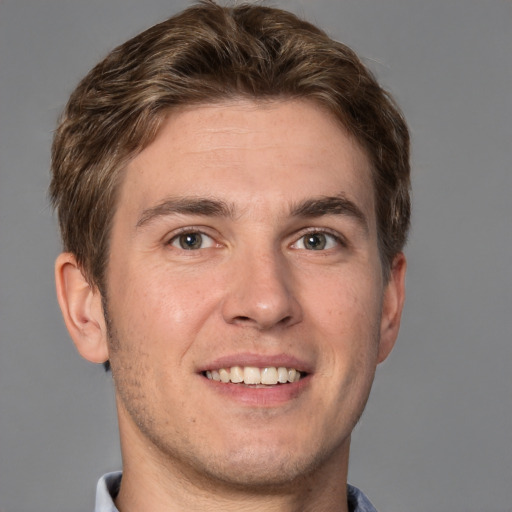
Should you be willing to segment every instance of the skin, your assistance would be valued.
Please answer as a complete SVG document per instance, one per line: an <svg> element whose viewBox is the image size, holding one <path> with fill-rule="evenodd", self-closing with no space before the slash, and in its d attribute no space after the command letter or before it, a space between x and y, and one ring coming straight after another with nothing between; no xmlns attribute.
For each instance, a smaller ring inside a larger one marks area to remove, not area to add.
<svg viewBox="0 0 512 512"><path fill-rule="evenodd" d="M107 288L108 311L104 312L99 291L85 281L71 253L59 256L56 267L58 297L69 330L82 356L97 363L110 359L115 383L123 459L123 481L116 503L122 512L149 510L188 510L345 511L350 434L365 407L377 364L388 357L398 332L404 297L405 257L400 253L395 257L388 282L384 282L377 241L374 195L368 159L361 148L330 115L310 102L293 100L264 103L240 101L178 109L171 114L155 140L127 165L112 228ZM308 375L299 383L264 389L215 383L205 378L202 371L221 367L219 359L263 366L287 359ZM203 238L191 251L181 248L188 234L197 243L199 232ZM343 199L336 209L324 197Z"/></svg>

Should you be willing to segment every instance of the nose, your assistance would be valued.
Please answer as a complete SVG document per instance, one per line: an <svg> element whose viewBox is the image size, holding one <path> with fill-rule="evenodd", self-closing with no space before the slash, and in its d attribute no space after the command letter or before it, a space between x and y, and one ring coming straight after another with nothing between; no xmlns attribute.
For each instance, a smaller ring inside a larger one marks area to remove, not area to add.
<svg viewBox="0 0 512 512"><path fill-rule="evenodd" d="M290 269L279 255L270 250L267 254L257 253L241 255L236 262L232 262L232 271L228 279L227 290L222 307L222 313L225 321L230 324L252 327L259 330L267 330L277 327L288 327L301 321L303 314L302 309L293 289L293 280Z"/></svg>

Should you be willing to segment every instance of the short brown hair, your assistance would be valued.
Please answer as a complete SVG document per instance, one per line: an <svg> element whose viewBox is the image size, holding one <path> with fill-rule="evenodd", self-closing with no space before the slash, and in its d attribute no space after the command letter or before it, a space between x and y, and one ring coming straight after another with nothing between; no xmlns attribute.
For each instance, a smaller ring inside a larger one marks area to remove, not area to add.
<svg viewBox="0 0 512 512"><path fill-rule="evenodd" d="M52 147L52 179L50 190L52 203L57 210L65 250L74 253L88 281L103 289L109 249L109 232L116 205L116 192L122 176L122 169L130 159L152 142L167 114L176 106L200 104L237 98L250 98L258 100L287 99L309 99L331 112L365 149L372 165L379 243L384 274L388 275L392 259L404 247L410 222L409 135L405 121L390 95L384 91L351 49L331 39L320 29L288 12L259 5L220 6L211 1L204 1L145 31L114 50L83 79L72 94L60 121Z"/></svg>

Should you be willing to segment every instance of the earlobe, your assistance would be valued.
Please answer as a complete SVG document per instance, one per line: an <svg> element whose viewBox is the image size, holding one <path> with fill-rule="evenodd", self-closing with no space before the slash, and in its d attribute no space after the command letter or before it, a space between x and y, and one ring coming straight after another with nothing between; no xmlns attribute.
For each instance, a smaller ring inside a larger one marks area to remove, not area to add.
<svg viewBox="0 0 512 512"><path fill-rule="evenodd" d="M398 253L394 258L390 272L390 276L384 292L382 310L378 359L378 364L386 359L391 351L394 345L398 335L403 307L405 300L405 289L406 259L403 253Z"/></svg>
<svg viewBox="0 0 512 512"><path fill-rule="evenodd" d="M90 285L84 276L73 254L69 253L63 253L58 256L55 265L55 273L57 297L67 329L79 352L85 359L97 363L102 363L108 360L108 348L106 328L100 291L95 287Z"/></svg>

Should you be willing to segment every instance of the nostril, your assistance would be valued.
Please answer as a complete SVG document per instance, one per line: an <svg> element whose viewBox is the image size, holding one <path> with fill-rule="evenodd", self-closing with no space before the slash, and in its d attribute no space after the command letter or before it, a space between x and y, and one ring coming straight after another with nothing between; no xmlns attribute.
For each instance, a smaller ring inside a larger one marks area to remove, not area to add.
<svg viewBox="0 0 512 512"><path fill-rule="evenodd" d="M233 321L234 324L245 325L258 325L262 328L266 328L265 327L261 318L259 321L248 316L239 315L234 318ZM294 322L292 315L286 315L282 319L275 321L269 322L269 326L287 326Z"/></svg>
<svg viewBox="0 0 512 512"><path fill-rule="evenodd" d="M292 316L289 315L283 318L279 321L279 324L286 325L292 322Z"/></svg>
<svg viewBox="0 0 512 512"><path fill-rule="evenodd" d="M247 316L238 316L234 318L234 320L235 322L246 323L251 321L251 318Z"/></svg>

